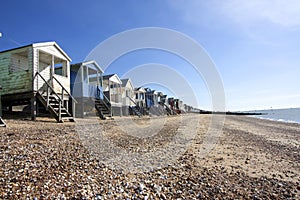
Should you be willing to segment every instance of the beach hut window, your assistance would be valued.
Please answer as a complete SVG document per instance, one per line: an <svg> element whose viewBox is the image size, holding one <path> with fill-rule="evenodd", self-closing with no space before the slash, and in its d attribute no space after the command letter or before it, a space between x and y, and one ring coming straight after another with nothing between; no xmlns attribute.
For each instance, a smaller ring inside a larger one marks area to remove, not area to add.
<svg viewBox="0 0 300 200"><path fill-rule="evenodd" d="M58 75L62 76L67 77L67 65L65 61L61 61L54 64L54 72L57 76Z"/></svg>

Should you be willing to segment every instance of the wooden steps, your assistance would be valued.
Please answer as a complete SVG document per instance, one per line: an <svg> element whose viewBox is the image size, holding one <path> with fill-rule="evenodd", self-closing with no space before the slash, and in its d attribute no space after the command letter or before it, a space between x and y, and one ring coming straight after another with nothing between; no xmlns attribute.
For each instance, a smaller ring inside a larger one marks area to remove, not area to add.
<svg viewBox="0 0 300 200"><path fill-rule="evenodd" d="M106 102L102 99L96 99L95 102L95 107L99 116L103 121L104 119L105 121L106 117L111 117L111 106L109 102Z"/></svg>
<svg viewBox="0 0 300 200"><path fill-rule="evenodd" d="M137 105L135 101L129 96L128 95L125 97L130 98L128 99L136 105L134 106L129 106L130 111L134 114L139 116L140 117L146 113L148 114L150 113L146 110L145 110Z"/></svg>
<svg viewBox="0 0 300 200"><path fill-rule="evenodd" d="M42 90L37 92L36 95L36 99L40 101L42 105L46 108L57 121L58 122L62 123L66 120L68 120L72 122L75 122L75 103L77 103L77 101L72 96L69 92L59 81L55 76L52 76L52 85L54 81L60 86L61 92L60 94L56 93L54 89L46 79L38 72L37 72L35 76L36 77L40 77L42 81L44 81L45 86L47 86ZM72 109L73 113L71 114L69 111L68 103L69 99L72 99Z"/></svg>
<svg viewBox="0 0 300 200"><path fill-rule="evenodd" d="M131 109L132 113L140 117L143 115L140 111L138 106L129 106L129 109Z"/></svg>
<svg viewBox="0 0 300 200"><path fill-rule="evenodd" d="M166 110L169 115L178 115L176 114L178 113L173 110L168 107L170 106L168 106L164 103L162 103L162 104Z"/></svg>
<svg viewBox="0 0 300 200"><path fill-rule="evenodd" d="M59 99L53 95L49 95L49 99L47 104L47 96L40 95L39 91L36 95L37 98L42 104L51 114L57 121L58 122L62 123L67 120L73 122L75 121L73 116L63 104L64 104L61 99Z"/></svg>

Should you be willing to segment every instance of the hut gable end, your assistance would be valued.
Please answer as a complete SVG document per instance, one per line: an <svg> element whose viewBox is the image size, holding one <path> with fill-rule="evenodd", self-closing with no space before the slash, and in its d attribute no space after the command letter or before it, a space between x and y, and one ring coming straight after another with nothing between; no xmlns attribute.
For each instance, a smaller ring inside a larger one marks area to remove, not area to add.
<svg viewBox="0 0 300 200"><path fill-rule="evenodd" d="M34 48L45 53L48 53L50 55L54 55L56 57L64 60L68 60L67 57L65 57L63 53L62 53L54 46L42 46L44 47L40 47Z"/></svg>
<svg viewBox="0 0 300 200"><path fill-rule="evenodd" d="M46 42L44 43L38 43L32 44L33 48L36 49L40 50L44 52L55 56L61 59L68 60L70 63L71 59L59 46L58 46L56 42Z"/></svg>

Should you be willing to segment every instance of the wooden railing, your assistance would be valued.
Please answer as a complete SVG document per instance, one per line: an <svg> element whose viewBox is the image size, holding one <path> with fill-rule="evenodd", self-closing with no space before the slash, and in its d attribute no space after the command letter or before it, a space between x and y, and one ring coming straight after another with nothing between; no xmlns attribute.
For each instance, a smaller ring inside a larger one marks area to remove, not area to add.
<svg viewBox="0 0 300 200"><path fill-rule="evenodd" d="M130 99L131 103L132 101L136 106L137 104L131 97L127 95L126 97Z"/></svg>
<svg viewBox="0 0 300 200"><path fill-rule="evenodd" d="M69 113L68 103L66 106L64 104L64 98L65 92L72 100L72 116L75 117L75 105L77 102L75 99L67 90L54 76L52 77L61 87L61 95L57 94L54 89L45 79L39 72L36 72L34 79L38 76L41 78L46 85L47 86L46 93L46 104L48 109L49 104L50 94L54 94L59 102L59 112L58 114L60 119L61 117L61 106L63 105Z"/></svg>
<svg viewBox="0 0 300 200"><path fill-rule="evenodd" d="M130 99L130 101L132 101L136 106L140 113L141 112L142 114L146 114L145 113L149 115L150 113L151 112L143 107L140 107L131 97L127 95L126 97Z"/></svg>
<svg viewBox="0 0 300 200"><path fill-rule="evenodd" d="M68 92L68 91L59 81L55 76L53 76L53 80L55 80L61 87L62 93L61 96L63 101L64 97L64 92L66 92L68 96L72 99L72 102L77 103L76 99L69 93L71 92Z"/></svg>
<svg viewBox="0 0 300 200"><path fill-rule="evenodd" d="M111 110L111 106L110 101L106 96L103 91L98 87L100 86L97 86L97 98L101 99L101 93L103 97L103 104L107 107L105 108L109 109L109 110L112 115Z"/></svg>
<svg viewBox="0 0 300 200"><path fill-rule="evenodd" d="M168 105L165 104L167 103L161 102L160 101L161 106L162 104L168 112L170 114L175 114L175 111L171 109Z"/></svg>

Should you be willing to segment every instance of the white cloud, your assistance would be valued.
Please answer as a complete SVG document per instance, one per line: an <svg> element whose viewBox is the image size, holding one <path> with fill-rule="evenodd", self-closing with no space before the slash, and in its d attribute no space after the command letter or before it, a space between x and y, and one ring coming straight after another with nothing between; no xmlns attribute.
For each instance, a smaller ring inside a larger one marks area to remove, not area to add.
<svg viewBox="0 0 300 200"><path fill-rule="evenodd" d="M225 1L219 4L221 7L221 9L225 14L236 22L242 24L244 23L251 24L259 22L269 22L280 25L286 27L296 27L300 26L300 1L296 0L272 0L274 1L266 0L255 0L247 1L233 0Z"/></svg>
<svg viewBox="0 0 300 200"><path fill-rule="evenodd" d="M224 1L218 0L204 1L194 0L184 1L180 0L174 1L173 0L168 2L172 7L181 12L184 19L188 22L193 24L197 24L209 23L213 25L211 22L228 20L228 19L242 26L251 26L260 23L267 22L285 27L294 28L300 26L300 0L249 0L251 1L231 0Z"/></svg>

